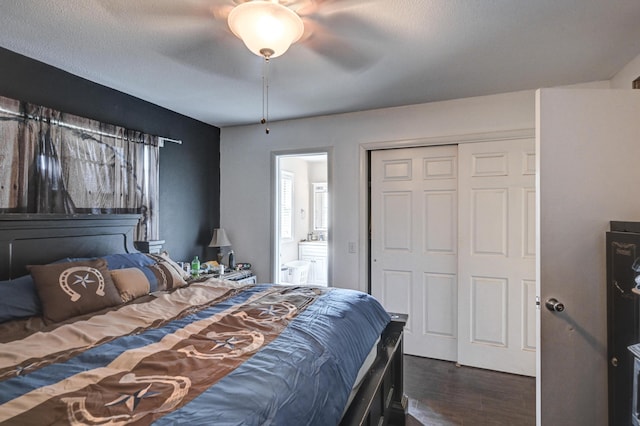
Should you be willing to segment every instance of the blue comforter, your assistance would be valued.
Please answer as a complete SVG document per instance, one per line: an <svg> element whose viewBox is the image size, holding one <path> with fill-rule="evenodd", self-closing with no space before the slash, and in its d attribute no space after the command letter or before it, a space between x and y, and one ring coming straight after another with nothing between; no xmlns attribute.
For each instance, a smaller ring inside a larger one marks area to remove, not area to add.
<svg viewBox="0 0 640 426"><path fill-rule="evenodd" d="M59 326L0 346L0 420L10 424L93 424L288 425L331 425L339 422L360 366L389 320L389 316L375 299L363 293L349 290L265 285L253 285L237 288L230 284L211 281L186 287L142 303L131 303L111 311Z"/></svg>

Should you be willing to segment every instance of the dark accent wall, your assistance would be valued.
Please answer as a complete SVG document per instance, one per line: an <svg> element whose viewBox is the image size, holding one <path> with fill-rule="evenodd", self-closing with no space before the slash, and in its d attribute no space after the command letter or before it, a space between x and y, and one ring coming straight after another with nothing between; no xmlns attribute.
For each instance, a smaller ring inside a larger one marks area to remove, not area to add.
<svg viewBox="0 0 640 426"><path fill-rule="evenodd" d="M49 107L65 112L153 134L183 141L182 145L167 142L160 152L160 238L166 240L165 247L175 260L189 260L195 255L207 258L207 246L213 229L219 225L220 199L220 129L109 88L0 47L0 95Z"/></svg>

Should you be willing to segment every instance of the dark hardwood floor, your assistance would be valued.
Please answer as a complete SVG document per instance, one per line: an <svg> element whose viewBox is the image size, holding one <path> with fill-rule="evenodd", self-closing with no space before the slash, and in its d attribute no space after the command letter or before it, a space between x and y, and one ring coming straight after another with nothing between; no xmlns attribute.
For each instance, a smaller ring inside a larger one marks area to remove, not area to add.
<svg viewBox="0 0 640 426"><path fill-rule="evenodd" d="M404 390L409 399L409 414L407 418L407 426L427 425L432 426L468 425L481 426L495 426L499 425L520 426L535 425L535 378L520 376L463 366L457 367L455 363L405 355L404 360Z"/></svg>

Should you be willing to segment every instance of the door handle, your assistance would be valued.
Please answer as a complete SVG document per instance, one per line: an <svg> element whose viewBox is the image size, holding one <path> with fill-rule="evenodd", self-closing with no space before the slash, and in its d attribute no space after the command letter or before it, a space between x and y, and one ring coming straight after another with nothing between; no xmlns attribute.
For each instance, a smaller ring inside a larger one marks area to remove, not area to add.
<svg viewBox="0 0 640 426"><path fill-rule="evenodd" d="M560 302L557 299L553 298L549 298L545 303L545 307L546 305L547 309L553 312L562 312L566 309L565 308L564 304Z"/></svg>

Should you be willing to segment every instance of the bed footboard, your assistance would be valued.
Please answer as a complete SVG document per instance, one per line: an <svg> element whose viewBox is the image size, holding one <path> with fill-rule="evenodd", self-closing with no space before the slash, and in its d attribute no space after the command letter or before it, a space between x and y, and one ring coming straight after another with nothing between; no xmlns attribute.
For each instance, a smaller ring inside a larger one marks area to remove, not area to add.
<svg viewBox="0 0 640 426"><path fill-rule="evenodd" d="M341 421L341 425L404 425L407 411L407 398L403 392L403 329L408 319L407 315L391 313L392 319L382 334L377 358L363 381L359 390Z"/></svg>

